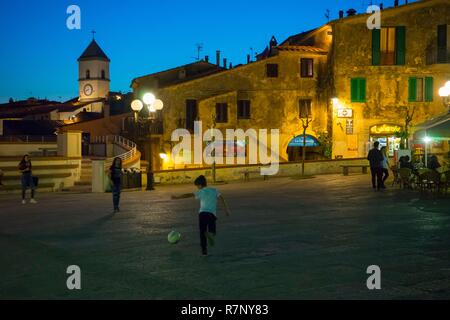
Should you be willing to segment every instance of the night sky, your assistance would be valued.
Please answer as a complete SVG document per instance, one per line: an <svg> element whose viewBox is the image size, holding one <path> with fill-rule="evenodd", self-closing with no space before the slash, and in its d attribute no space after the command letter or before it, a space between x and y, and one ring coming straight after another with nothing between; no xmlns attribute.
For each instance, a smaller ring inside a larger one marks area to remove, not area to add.
<svg viewBox="0 0 450 320"><path fill-rule="evenodd" d="M330 10L332 19L337 18L339 10L353 8L362 13L372 1L368 0L281 0L273 1L239 0L217 1L189 0L161 1L143 0L113 1L103 0L26 0L0 0L0 103L5 102L11 97L17 100L32 96L60 100L66 100L78 95L78 70L77 59L92 39L91 30L96 29L96 39L111 60L111 90L128 92L132 78L193 62L197 54L196 43L203 43L204 49L200 56L209 55L212 62L215 62L215 50L220 49L225 57L235 65L246 61L246 55L251 53L250 48L257 52L261 52L274 34L280 42L291 35L317 27L327 22L325 15L326 8ZM81 30L67 30L67 6L77 4L81 9ZM385 7L393 6L393 0L378 0L372 4L383 2ZM400 0L401 5L406 1Z"/></svg>

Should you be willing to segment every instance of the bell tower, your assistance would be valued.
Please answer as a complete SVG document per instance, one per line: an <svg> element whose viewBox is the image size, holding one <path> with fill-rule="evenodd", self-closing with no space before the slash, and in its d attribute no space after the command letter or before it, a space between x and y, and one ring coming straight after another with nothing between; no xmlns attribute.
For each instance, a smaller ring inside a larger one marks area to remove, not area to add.
<svg viewBox="0 0 450 320"><path fill-rule="evenodd" d="M79 102L87 102L108 97L110 90L110 60L94 39L93 39L78 60L79 68ZM98 108L93 107L91 111L96 112L100 112L103 110L94 110Z"/></svg>

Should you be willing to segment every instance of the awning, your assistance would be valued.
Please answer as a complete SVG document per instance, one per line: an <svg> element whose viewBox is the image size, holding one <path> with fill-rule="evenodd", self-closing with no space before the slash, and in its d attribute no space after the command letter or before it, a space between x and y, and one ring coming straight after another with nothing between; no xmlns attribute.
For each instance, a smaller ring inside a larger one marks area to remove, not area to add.
<svg viewBox="0 0 450 320"><path fill-rule="evenodd" d="M304 145L304 136L302 135L300 135L292 139L288 146L289 147L303 147ZM320 144L318 140L314 137L310 135L305 135L306 137L306 147L316 147L320 146Z"/></svg>
<svg viewBox="0 0 450 320"><path fill-rule="evenodd" d="M427 136L434 140L438 140L445 141L450 140L450 113L446 113L446 114L438 116L423 123L414 127L415 132L414 136L415 140L421 140Z"/></svg>

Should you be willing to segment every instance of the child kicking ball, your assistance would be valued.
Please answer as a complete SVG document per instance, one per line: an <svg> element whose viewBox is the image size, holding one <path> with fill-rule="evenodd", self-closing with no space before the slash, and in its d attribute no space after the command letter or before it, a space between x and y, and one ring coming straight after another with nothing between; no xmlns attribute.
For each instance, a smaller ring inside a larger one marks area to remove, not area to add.
<svg viewBox="0 0 450 320"><path fill-rule="evenodd" d="M203 256L207 256L207 242L210 246L214 246L215 242L217 213L217 203L219 199L224 206L226 215L230 215L227 204L222 196L216 188L207 187L207 179L202 175L197 178L194 182L198 189L196 192L177 196L172 196L172 199L182 199L193 198L200 200L199 219L200 239Z"/></svg>

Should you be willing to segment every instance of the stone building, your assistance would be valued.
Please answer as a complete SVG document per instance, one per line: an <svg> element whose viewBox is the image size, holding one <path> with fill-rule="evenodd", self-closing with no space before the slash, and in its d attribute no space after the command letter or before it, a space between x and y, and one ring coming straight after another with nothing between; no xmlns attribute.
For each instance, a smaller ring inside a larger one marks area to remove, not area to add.
<svg viewBox="0 0 450 320"><path fill-rule="evenodd" d="M300 161L303 145L302 135L303 131L301 114L308 113L313 120L307 130L307 159L320 159L326 156L334 158L352 158L365 157L371 144L376 140L387 146L391 157L405 140L400 137L412 136L414 126L448 112L437 91L450 79L450 29L450 7L447 0L426 0L399 6L397 0L395 6L381 10L381 29L369 30L367 23L370 14L357 14L349 9L347 18L343 16L319 28L292 36L280 44L273 37L268 47L257 57L257 61L227 69L226 59L220 69L222 63L219 52L215 66L207 61L200 62L204 71L190 75L186 66L134 79L132 85L136 98L142 98L144 93L151 92L164 101L165 107L161 115L164 131L154 142L154 150L170 150L171 133L178 128L193 129L195 120L202 120L204 130L214 126L225 134L225 129L280 129L280 144L279 153L281 161ZM247 144L242 141L224 141L224 148L233 147L237 149ZM441 153L449 150L446 142L439 145ZM166 161L164 168L177 168L170 161ZM414 114L412 120L406 125L406 116ZM420 142L410 141L411 147ZM169 82L167 73L171 74Z"/></svg>
<svg viewBox="0 0 450 320"><path fill-rule="evenodd" d="M437 116L448 113L448 109L438 95L438 91L450 78L450 3L446 0L427 0L387 9L381 10L381 29L369 30L367 23L369 15L357 15L343 18L329 23L333 30L333 44L330 65L333 75L333 85L330 89L334 98L334 105L332 125L333 147L333 155L339 157L361 157L365 156L371 143L377 140L383 145L387 145L392 157L395 150L399 149L401 141L400 136L405 134L405 121L408 112L415 115L410 124L414 126ZM448 151L448 143L440 148ZM420 142L411 140L411 145ZM412 126L407 132L412 133Z"/></svg>
<svg viewBox="0 0 450 320"><path fill-rule="evenodd" d="M271 41L270 53L257 61L227 69L226 64L219 70L192 78L184 78L176 81L166 82L156 81L160 74L151 75L133 80L132 87L136 97L142 98L143 94L150 91L163 100L165 105L162 115L164 130L159 142L163 149L170 149L171 132L181 127L193 131L195 119L202 121L203 130L214 127L222 131L224 137L227 129L280 129L280 147L279 154L282 161L295 160L299 159L302 142L294 139L303 133L300 111L308 113L312 116L312 121L306 133L311 136L308 142L318 144L317 139L320 134L327 132L329 99L322 83L326 76L328 48L331 40L330 28L325 26L316 30L293 37L278 46ZM241 141L223 141L225 148L238 147L249 143ZM319 150L310 150L309 157L320 157ZM211 68L219 67L221 57L217 57L216 65L209 64ZM177 168L169 160L164 168ZM202 64L208 64L205 60Z"/></svg>

